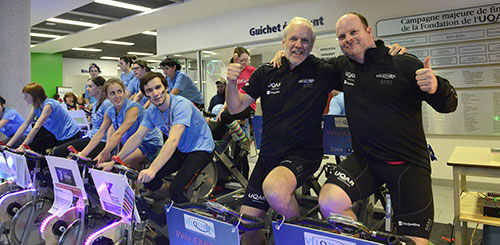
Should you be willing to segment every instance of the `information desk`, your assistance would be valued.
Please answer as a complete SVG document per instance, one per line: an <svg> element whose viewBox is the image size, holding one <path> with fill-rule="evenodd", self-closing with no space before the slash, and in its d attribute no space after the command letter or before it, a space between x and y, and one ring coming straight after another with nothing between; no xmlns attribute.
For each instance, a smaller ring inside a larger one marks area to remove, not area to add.
<svg viewBox="0 0 500 245"><path fill-rule="evenodd" d="M483 206L484 200L478 197L478 192L466 191L466 176L475 176L500 178L500 161L491 159L490 148L484 147L471 147L457 146L453 152L447 164L453 168L454 207L454 231L456 244L468 244L467 222L471 222L496 226L500 226L500 218L483 216Z"/></svg>

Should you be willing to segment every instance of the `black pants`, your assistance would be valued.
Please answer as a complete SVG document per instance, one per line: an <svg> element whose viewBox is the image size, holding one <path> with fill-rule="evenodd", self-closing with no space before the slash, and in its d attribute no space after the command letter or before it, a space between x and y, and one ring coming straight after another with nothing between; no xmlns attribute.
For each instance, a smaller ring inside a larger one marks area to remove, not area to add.
<svg viewBox="0 0 500 245"><path fill-rule="evenodd" d="M177 171L176 175L170 184L170 196L175 203L184 203L189 201L185 194L185 192L197 176L200 171L212 160L213 154L203 151L196 151L188 153L183 153L178 150L176 150L172 156L163 167L159 170L154 179L149 182L144 184L147 189L154 191L159 189L163 183L162 179L167 176Z"/></svg>
<svg viewBox="0 0 500 245"><path fill-rule="evenodd" d="M43 127L42 126L35 136L33 140L28 146L32 148L34 151L42 154L46 154L46 150L63 144L71 141L77 139L81 138L82 134L80 131L70 138L67 139L62 141L57 140L54 134L53 134Z"/></svg>
<svg viewBox="0 0 500 245"><path fill-rule="evenodd" d="M76 150L80 152L81 151L87 146L91 139L91 138L86 137L88 138L79 138L60 145L54 148L52 155L60 157L64 157L68 156L69 152L67 148L68 146L72 145ZM87 157L94 159L104 148L106 143L104 142L99 142L98 144Z"/></svg>
<svg viewBox="0 0 500 245"><path fill-rule="evenodd" d="M225 134L228 130L227 126L226 125L236 120L243 120L249 118L254 111L250 106L247 108L239 113L234 115L230 114L228 110L224 110L221 115L221 120L214 125L212 129L212 133L214 138L214 140L221 140Z"/></svg>

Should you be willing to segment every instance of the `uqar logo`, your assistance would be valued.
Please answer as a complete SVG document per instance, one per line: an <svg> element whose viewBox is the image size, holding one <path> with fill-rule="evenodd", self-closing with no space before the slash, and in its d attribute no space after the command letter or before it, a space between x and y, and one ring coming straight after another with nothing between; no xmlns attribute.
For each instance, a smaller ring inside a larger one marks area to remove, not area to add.
<svg viewBox="0 0 500 245"><path fill-rule="evenodd" d="M190 215L184 214L184 218L185 228L192 231L196 232L200 234L208 236L212 238L215 238L215 233L214 224L211 222L195 217Z"/></svg>

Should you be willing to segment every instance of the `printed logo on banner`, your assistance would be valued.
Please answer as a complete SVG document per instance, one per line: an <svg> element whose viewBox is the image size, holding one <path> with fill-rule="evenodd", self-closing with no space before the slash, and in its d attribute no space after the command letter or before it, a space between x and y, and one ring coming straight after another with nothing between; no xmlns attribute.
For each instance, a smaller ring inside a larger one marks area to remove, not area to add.
<svg viewBox="0 0 500 245"><path fill-rule="evenodd" d="M333 238L316 234L307 232L304 232L304 244L309 245L325 244L332 245L355 245L356 243L338 239Z"/></svg>
<svg viewBox="0 0 500 245"><path fill-rule="evenodd" d="M122 213L123 216L121 217L130 218L131 216L131 215L133 208L133 196L134 194L130 186L127 185L125 188L125 192L123 204Z"/></svg>
<svg viewBox="0 0 500 245"><path fill-rule="evenodd" d="M214 224L211 222L200 219L190 215L184 214L184 220L185 228L187 229L198 233L215 239L215 231Z"/></svg>

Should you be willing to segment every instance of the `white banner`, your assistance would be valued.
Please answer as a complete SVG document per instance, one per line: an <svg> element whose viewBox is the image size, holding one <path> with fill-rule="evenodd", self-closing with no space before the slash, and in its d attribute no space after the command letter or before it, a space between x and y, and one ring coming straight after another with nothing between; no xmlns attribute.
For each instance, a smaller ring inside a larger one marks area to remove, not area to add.
<svg viewBox="0 0 500 245"><path fill-rule="evenodd" d="M377 33L378 37L401 34L414 33L419 32L453 28L476 25L496 23L500 20L500 4L492 4L482 6L444 11L418 15L382 20L378 21L376 25Z"/></svg>
<svg viewBox="0 0 500 245"><path fill-rule="evenodd" d="M60 188L68 190L72 192L74 197L82 197L86 199L87 197L80 172L77 163L73 160L59 157L47 156L46 158L55 188Z"/></svg>

